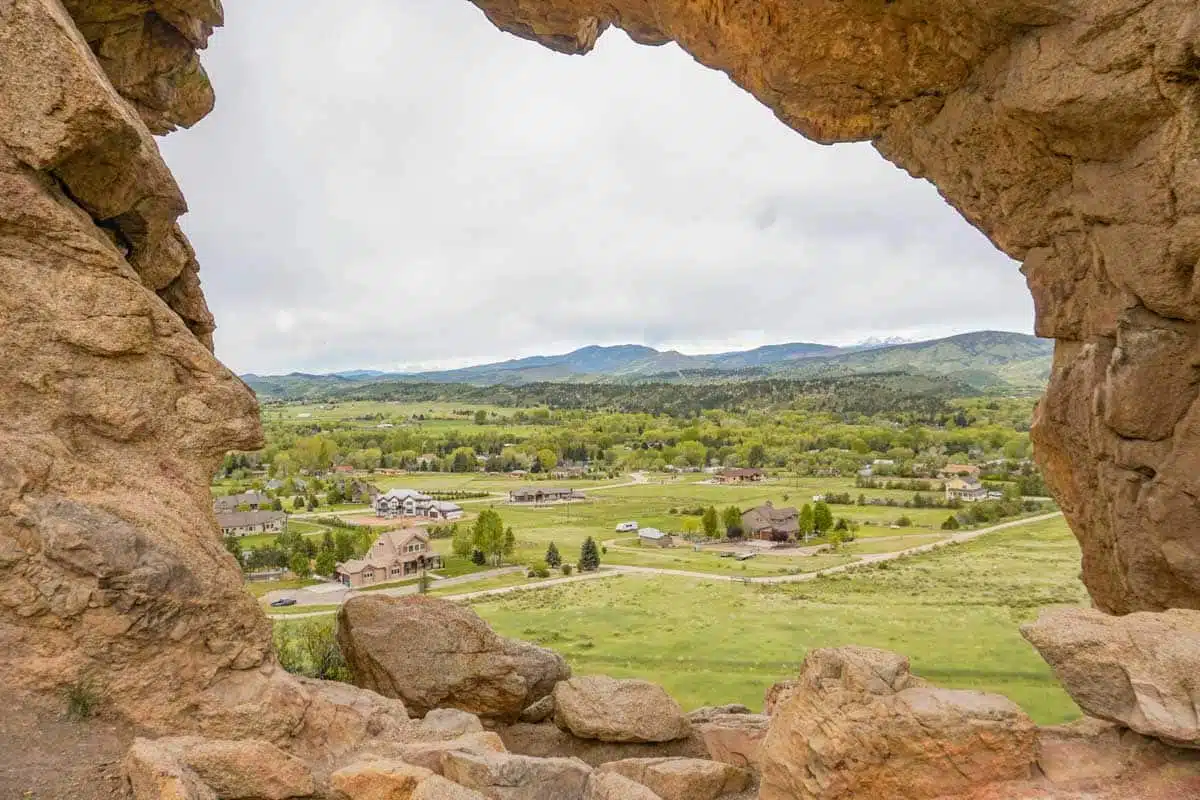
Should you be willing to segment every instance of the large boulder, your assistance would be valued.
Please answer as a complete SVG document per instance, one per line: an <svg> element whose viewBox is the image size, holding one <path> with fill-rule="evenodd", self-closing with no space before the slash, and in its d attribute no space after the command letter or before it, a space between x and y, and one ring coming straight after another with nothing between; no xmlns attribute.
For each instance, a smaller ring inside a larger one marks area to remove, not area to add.
<svg viewBox="0 0 1200 800"><path fill-rule="evenodd" d="M1159 613L1141 612L1117 618L1088 608L1067 608L1045 611L1036 622L1022 626L1022 633L1049 663L1071 697L1088 714L1125 725L1135 731L1181 746L1200 747L1200 718L1196 710L1200 705L1200 611L1175 609Z"/></svg>
<svg viewBox="0 0 1200 800"><path fill-rule="evenodd" d="M559 684L554 688L555 723L577 737L616 742L664 742L685 738L691 733L691 726L679 705L662 687L646 681L633 679L619 680L604 676L575 677Z"/></svg>
<svg viewBox="0 0 1200 800"><path fill-rule="evenodd" d="M365 761L353 764L332 774L330 784L337 793L338 800L484 800L484 795L466 787L454 783L427 769L397 761Z"/></svg>
<svg viewBox="0 0 1200 800"><path fill-rule="evenodd" d="M495 721L514 722L522 711L551 692L555 684L570 677L570 668L560 655L541 647L499 636L472 610L451 602L423 596L396 598L377 595L359 595L342 604L337 617L337 637L356 685L403 700L411 712L421 716L436 708L451 706Z"/></svg>
<svg viewBox="0 0 1200 800"><path fill-rule="evenodd" d="M650 759L630 759L602 765L598 771L615 773L646 786L664 800L714 800L724 795L741 792L750 787L751 777L747 771L727 764L707 760L686 758L654 758Z"/></svg>
<svg viewBox="0 0 1200 800"><path fill-rule="evenodd" d="M592 772L591 767L576 758L539 758L503 753L489 753L483 754L454 751L446 753L443 759L444 774L447 778L476 790L494 800L581 800Z"/></svg>
<svg viewBox="0 0 1200 800"><path fill-rule="evenodd" d="M846 647L811 651L806 658L798 684L776 711L761 750L761 800L826 800L877 797L893 800L921 800L966 793L986 784L1029 777L1036 755L1036 726L1023 711L1006 698L978 692L938 689L911 675L906 657L870 648Z"/></svg>

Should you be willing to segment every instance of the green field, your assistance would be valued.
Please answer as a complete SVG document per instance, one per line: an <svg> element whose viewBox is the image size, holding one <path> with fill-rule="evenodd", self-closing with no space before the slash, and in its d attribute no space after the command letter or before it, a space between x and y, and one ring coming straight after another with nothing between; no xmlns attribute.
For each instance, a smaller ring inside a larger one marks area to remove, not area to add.
<svg viewBox="0 0 1200 800"><path fill-rule="evenodd" d="M1078 580L1079 550L1061 518L997 532L967 543L877 566L792 585L747 585L676 578L619 576L476 600L472 606L502 633L546 645L563 653L579 673L602 673L622 677L641 677L661 683L687 708L734 701L761 708L763 693L773 682L796 674L807 648L855 644L887 648L910 656L914 671L941 686L979 689L1007 694L1043 725L1077 718L1079 712L1040 657L1021 639L1017 628L1042 606L1085 603L1086 595Z"/></svg>

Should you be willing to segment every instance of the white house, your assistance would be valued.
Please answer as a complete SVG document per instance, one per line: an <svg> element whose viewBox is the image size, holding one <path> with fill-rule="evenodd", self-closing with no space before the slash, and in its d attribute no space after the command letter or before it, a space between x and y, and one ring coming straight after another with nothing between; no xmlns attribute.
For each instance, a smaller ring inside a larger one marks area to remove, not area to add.
<svg viewBox="0 0 1200 800"><path fill-rule="evenodd" d="M956 478L949 480L945 483L945 495L947 500L959 500L965 502L975 502L988 499L988 491L975 478Z"/></svg>
<svg viewBox="0 0 1200 800"><path fill-rule="evenodd" d="M393 489L376 497L374 504L377 517L389 518L400 517L420 518L434 520L459 520L463 515L462 508L455 503L435 500L430 496L411 489Z"/></svg>

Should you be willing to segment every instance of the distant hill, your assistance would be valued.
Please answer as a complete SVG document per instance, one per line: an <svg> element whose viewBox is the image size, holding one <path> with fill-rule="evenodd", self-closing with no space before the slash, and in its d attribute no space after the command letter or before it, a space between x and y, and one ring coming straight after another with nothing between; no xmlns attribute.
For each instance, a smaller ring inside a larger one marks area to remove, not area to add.
<svg viewBox="0 0 1200 800"><path fill-rule="evenodd" d="M900 373L944 377L978 389L1041 388L1048 379L1053 342L1024 334L1008 332L982 331L927 341L890 344L871 342L844 348L814 343L791 343L765 346L749 350L694 356L637 345L589 346L564 354L523 358L451 370L410 373L382 373L371 370L346 371L330 375L291 374L280 376L243 375L243 379L264 399L304 399L339 395L355 387L380 383L465 384L480 386L517 386L534 383L654 383L705 384L773 378L795 380L873 373Z"/></svg>

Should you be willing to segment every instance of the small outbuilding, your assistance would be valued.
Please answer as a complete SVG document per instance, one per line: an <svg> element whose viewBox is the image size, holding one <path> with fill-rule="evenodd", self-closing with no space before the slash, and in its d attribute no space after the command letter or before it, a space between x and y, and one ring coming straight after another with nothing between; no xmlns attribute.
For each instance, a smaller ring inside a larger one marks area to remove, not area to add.
<svg viewBox="0 0 1200 800"><path fill-rule="evenodd" d="M643 545L655 546L664 548L673 546L673 540L671 536L655 528L642 528L638 532L639 543Z"/></svg>

